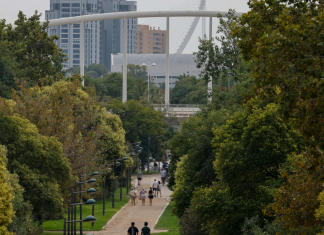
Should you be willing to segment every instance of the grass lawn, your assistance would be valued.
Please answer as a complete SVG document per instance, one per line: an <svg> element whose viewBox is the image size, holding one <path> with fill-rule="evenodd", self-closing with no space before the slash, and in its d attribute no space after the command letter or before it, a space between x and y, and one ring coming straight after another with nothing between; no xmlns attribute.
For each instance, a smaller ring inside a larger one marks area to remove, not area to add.
<svg viewBox="0 0 324 235"><path fill-rule="evenodd" d="M98 200L95 205L95 212L94 214L97 220L94 223L94 227L91 227L91 223L83 223L83 231L100 231L105 224L128 202L130 198L126 198L126 188L123 188L123 199L124 200L120 201L120 190L115 190L115 208L113 209L111 208L112 202L111 198L106 200L105 216L103 216L103 202ZM63 231L63 219L59 220L50 220L43 223L43 231ZM83 220L87 216L92 214L92 205L82 205L82 214ZM76 217L78 221L80 217L79 205L77 206L77 215ZM45 233L44 234L56 235L60 235L63 233ZM79 229L80 223L77 223L77 232ZM63 216L67 218L67 213Z"/></svg>
<svg viewBox="0 0 324 235"><path fill-rule="evenodd" d="M158 233L154 235L179 235L179 231L178 233L179 227L179 219L175 216L171 215L171 213L174 203L175 202L171 201L160 218L156 226L155 227L156 230L169 230L169 232L165 233Z"/></svg>

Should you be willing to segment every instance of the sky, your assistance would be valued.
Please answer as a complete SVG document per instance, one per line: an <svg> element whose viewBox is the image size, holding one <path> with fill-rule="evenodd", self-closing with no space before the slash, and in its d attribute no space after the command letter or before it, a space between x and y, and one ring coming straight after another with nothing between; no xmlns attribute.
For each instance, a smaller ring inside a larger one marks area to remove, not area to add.
<svg viewBox="0 0 324 235"><path fill-rule="evenodd" d="M40 13L44 13L41 20L45 20L44 15L46 9L47 11L50 7L50 0L0 0L0 19L6 19L7 23L13 23L17 19L17 15L20 9L29 17L37 10ZM234 9L238 12L247 12L249 9L247 4L248 0L206 0L206 10L224 11L228 11L229 8ZM137 0L138 11L169 10L186 1L187 0ZM202 36L202 24L200 20L198 25L189 42L183 53L190 54L198 50L198 37ZM216 32L217 28L217 19L214 19L213 24L213 32ZM148 19L139 19L139 23L145 23ZM207 26L208 28L208 19L206 21Z"/></svg>

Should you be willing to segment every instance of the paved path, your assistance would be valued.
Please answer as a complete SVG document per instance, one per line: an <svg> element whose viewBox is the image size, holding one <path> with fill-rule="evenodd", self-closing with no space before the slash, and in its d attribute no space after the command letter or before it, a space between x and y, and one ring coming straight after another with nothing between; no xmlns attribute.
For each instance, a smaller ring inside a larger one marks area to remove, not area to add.
<svg viewBox="0 0 324 235"><path fill-rule="evenodd" d="M117 213L107 224L102 231L92 232L87 232L96 235L116 235L127 234L127 229L131 226L131 222L135 222L135 226L140 230L144 226L144 222L148 222L151 229L151 233L166 232L162 230L154 230L154 227L169 201L172 192L166 186L162 186L162 197L155 197L153 200L153 206L149 206L149 200L147 197L145 206L142 206L142 202L136 199L136 206L132 206L130 202ZM160 174L156 174L154 175L143 175L143 179L140 186L135 187L138 189L137 195L139 195L139 191L144 187L147 192L149 191L149 187L152 186L154 179L160 180ZM137 185L137 179L133 178L133 183Z"/></svg>

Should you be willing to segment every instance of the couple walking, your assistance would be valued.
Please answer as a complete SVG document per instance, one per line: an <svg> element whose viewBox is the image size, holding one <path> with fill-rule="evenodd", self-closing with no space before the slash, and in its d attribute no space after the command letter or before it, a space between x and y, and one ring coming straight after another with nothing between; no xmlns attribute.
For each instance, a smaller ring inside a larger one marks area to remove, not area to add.
<svg viewBox="0 0 324 235"><path fill-rule="evenodd" d="M144 188L140 191L138 198L140 200L142 200L142 206L146 205L145 204L146 195L147 191L146 192ZM132 202L132 206L135 206L135 200L137 196L136 192L134 188L133 187L130 193L131 200ZM152 200L154 196L153 191L151 186L150 189L148 193L148 197L150 202L149 206L152 206Z"/></svg>
<svg viewBox="0 0 324 235"><path fill-rule="evenodd" d="M138 235L139 231L137 228L136 226L135 228L135 224L133 221L131 224L131 227L129 228L127 232L129 232L126 234L131 235ZM146 226L148 226L148 223L146 222L145 221L144 226L141 230L141 235L150 235L150 228Z"/></svg>

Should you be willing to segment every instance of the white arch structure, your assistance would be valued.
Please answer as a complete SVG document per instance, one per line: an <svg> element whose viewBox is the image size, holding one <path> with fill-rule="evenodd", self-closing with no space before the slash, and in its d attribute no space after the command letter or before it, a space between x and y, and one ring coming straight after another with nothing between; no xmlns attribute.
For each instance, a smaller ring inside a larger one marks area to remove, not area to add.
<svg viewBox="0 0 324 235"><path fill-rule="evenodd" d="M170 28L170 17L207 17L210 19L209 28L209 39L212 40L212 19L220 14L223 16L226 16L227 12L223 11L213 11L197 10L193 11L183 10L176 10L172 11L139 11L125 12L109 13L90 15L86 15L74 17L55 19L49 21L49 27L63 25L68 24L81 23L80 38L80 72L81 76L84 76L84 26L84 22L107 20L124 19L124 30L123 53L123 81L122 100L124 103L127 99L127 29L127 18L149 18L162 17L166 18L166 40L165 44L166 50L166 62L165 96L165 105L169 105L169 87L170 65L170 59L169 44L170 34L169 36ZM211 80L208 84L208 91L210 92L212 88ZM236 11L235 15L240 17L242 13ZM82 84L84 87L84 80Z"/></svg>

